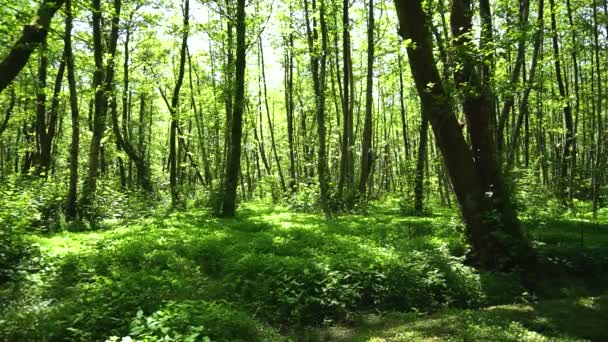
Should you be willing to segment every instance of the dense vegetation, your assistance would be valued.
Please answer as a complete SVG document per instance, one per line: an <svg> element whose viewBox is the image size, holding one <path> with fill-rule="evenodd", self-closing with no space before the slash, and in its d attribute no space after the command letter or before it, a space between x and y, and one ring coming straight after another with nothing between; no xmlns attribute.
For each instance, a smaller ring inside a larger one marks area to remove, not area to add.
<svg viewBox="0 0 608 342"><path fill-rule="evenodd" d="M7 0L0 7L0 319L0 340L19 341L107 340L111 341L454 340L607 340L608 211L606 207L608 148L607 84L608 2L597 0L537 1L472 0L343 0L212 0L50 0L28 1Z"/></svg>

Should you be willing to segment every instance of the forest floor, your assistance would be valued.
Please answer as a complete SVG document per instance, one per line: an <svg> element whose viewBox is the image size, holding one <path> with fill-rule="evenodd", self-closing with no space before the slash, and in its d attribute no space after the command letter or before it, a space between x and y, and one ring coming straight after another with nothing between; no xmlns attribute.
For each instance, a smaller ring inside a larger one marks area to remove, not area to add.
<svg viewBox="0 0 608 342"><path fill-rule="evenodd" d="M24 265L22 281L0 288L0 340L102 340L129 336L137 340L226 340L332 340L355 341L475 340L483 341L608 340L608 222L566 218L543 219L535 214L526 223L537 250L556 270L535 275L480 273L462 264L462 256L466 250L458 217L452 209L436 209L426 217L401 216L395 201L370 208L366 215L343 215L327 220L319 214L296 213L285 207L261 203L244 204L237 219L217 219L202 210L191 210L128 220L106 220L103 229L91 232L59 232L33 235L32 239L40 246L40 254Z"/></svg>
<svg viewBox="0 0 608 342"><path fill-rule="evenodd" d="M564 299L542 300L527 304L513 304L487 307L473 310L451 309L428 315L423 315L412 313L391 313L383 316L371 315L364 318L354 326L336 326L308 331L311 340L342 341L498 341L606 341L608 337L608 292L598 296L568 296Z"/></svg>

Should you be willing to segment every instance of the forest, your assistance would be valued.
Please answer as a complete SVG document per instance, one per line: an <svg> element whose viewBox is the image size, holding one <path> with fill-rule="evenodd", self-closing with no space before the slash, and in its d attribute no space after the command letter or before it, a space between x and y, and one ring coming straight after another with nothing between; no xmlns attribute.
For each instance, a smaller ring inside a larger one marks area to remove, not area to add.
<svg viewBox="0 0 608 342"><path fill-rule="evenodd" d="M608 0L0 0L0 341L608 341Z"/></svg>

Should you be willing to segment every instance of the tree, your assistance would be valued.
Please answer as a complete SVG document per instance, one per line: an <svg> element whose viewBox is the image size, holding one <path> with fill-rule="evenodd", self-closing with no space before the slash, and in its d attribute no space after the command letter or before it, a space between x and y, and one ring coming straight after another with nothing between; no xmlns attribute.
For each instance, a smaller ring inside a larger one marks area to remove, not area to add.
<svg viewBox="0 0 608 342"><path fill-rule="evenodd" d="M107 101L104 83L106 79L106 71L104 71L103 55L104 51L102 40L102 30L101 23L102 17L101 4L101 0L92 0L92 12L93 42L95 69L93 77L94 101L93 126L92 124L93 135L90 146L88 168L87 176L83 185L82 193L80 201L80 209L85 211L83 213L89 220L94 221L94 215L91 207L93 203L97 186L97 180L99 172L101 142L106 126L106 121ZM118 31L116 30L116 36L110 37L117 40ZM109 62L113 63L113 55Z"/></svg>
<svg viewBox="0 0 608 342"><path fill-rule="evenodd" d="M369 4L368 14L367 41L367 64L366 87L366 100L365 115L362 141L361 168L358 188L360 195L365 196L367 183L373 161L372 134L373 90L373 76L374 54L374 0L368 0Z"/></svg>
<svg viewBox="0 0 608 342"><path fill-rule="evenodd" d="M235 66L235 83L234 106L230 122L231 126L230 135L230 143L228 148L227 161L225 169L223 189L224 191L220 215L224 217L232 217L235 215L236 203L236 195L240 165L241 150L242 122L245 103L245 82L246 60L246 21L245 0L237 0L236 26L237 44Z"/></svg>
<svg viewBox="0 0 608 342"><path fill-rule="evenodd" d="M350 35L349 0L343 0L342 5L343 13L342 18L343 50L343 83L342 112L343 116L340 172L338 186L338 196L342 197L345 186L347 191L345 201L350 202L349 198L354 194L351 193L354 186L354 159L353 154L354 144L353 121L354 91L353 87L351 50Z"/></svg>
<svg viewBox="0 0 608 342"><path fill-rule="evenodd" d="M74 57L72 47L72 26L73 18L71 0L66 0L65 5L65 11L66 15L65 24L64 47L65 51L64 55L67 67L67 76L69 88L69 98L71 114L71 124L72 126L70 152L70 166L69 187L66 206L66 219L71 220L76 219L78 215L77 200L77 188L78 176L79 156L80 130L78 101L75 77Z"/></svg>
<svg viewBox="0 0 608 342"><path fill-rule="evenodd" d="M325 0L320 0L319 13L320 30L314 18L311 25L312 12L316 10L314 1L311 9L308 0L304 0L307 40L310 57L310 61L315 101L315 107L318 139L317 162L317 175L319 183L319 199L321 207L326 216L330 215L330 210L328 200L328 173L326 141L325 108L326 65L328 50L328 35L325 17ZM319 33L320 34L321 46L318 50Z"/></svg>
<svg viewBox="0 0 608 342"><path fill-rule="evenodd" d="M564 83L562 75L561 58L559 46L556 19L556 12L554 0L549 0L551 15L551 28L553 32L552 39L553 52L556 80L558 85L559 93L561 100L565 102L563 106L564 122L566 132L565 141L563 147L561 162L560 185L560 197L565 205L568 199L568 182L569 178L568 174L569 166L573 157L573 152L572 147L574 139L574 127L570 102ZM601 101L600 99L597 106L600 106Z"/></svg>
<svg viewBox="0 0 608 342"><path fill-rule="evenodd" d="M412 0L396 0L395 4L399 21L399 33L408 42L407 49L411 70L421 102L421 106L425 107L439 147L443 155L465 224L467 237L472 247L471 259L479 266L485 268L497 268L518 266L529 266L534 258L532 250L512 209L504 186L491 181L501 181L491 139L491 128L488 121L488 111L483 98L465 98L464 107L473 148L476 153L472 152L465 140L434 61L432 37L427 15L418 1ZM463 0L454 0L452 6L452 28L456 41L456 47L461 49L467 42L465 37L470 27L470 4ZM465 80L464 76L476 77L472 69L473 63L463 56L463 74L455 75L461 82Z"/></svg>
<svg viewBox="0 0 608 342"><path fill-rule="evenodd" d="M21 36L15 43L9 53L0 63L0 94L13 81L25 66L32 52L41 44L45 41L50 27L51 21L56 12L63 4L65 0L44 0L40 5L36 14L30 24L24 26Z"/></svg>

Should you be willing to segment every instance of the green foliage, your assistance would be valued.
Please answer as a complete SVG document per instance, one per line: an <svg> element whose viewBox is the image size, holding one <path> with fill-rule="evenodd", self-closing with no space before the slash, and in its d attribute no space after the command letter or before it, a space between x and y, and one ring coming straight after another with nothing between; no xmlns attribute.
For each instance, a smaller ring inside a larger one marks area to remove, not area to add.
<svg viewBox="0 0 608 342"><path fill-rule="evenodd" d="M29 257L33 257L37 252L36 247L30 239L26 237L26 233L35 222L39 222L42 216L39 209L39 203L44 200L44 196L36 197L36 192L29 189L15 179L9 179L0 190L0 201L3 205L0 208L0 284L10 281L16 280L22 275L23 267L25 266L22 262Z"/></svg>
<svg viewBox="0 0 608 342"><path fill-rule="evenodd" d="M136 316L131 322L129 335L143 341L253 341L258 340L257 322L245 313L234 309L228 305L214 302L196 301L186 301L181 303L170 302L148 316L144 316L143 311L138 311Z"/></svg>
<svg viewBox="0 0 608 342"><path fill-rule="evenodd" d="M370 206L369 215L347 215L327 220L319 215L289 212L283 207L259 203L245 204L237 219L217 219L201 209L170 213L138 220L107 221L108 230L83 233L64 233L38 238L44 258L40 270L22 281L23 292L13 293L0 315L0 334L11 340L98 340L114 336L125 336L144 341L193 339L201 342L205 336L213 340L277 340L277 331L267 325L286 327L356 322L364 313L394 311L431 312L448 308L474 308L482 305L529 301L541 292L533 292L522 285L525 281L517 274L479 273L461 263L467 247L462 236L462 224L452 213L435 208L433 217L401 217L396 208ZM605 242L605 226L585 227L587 250L577 254L578 231L571 233L574 225L558 222L537 227L531 231L543 255L572 266L566 269L574 275L579 266L582 272L603 272L606 252L598 247Z"/></svg>
<svg viewBox="0 0 608 342"><path fill-rule="evenodd" d="M299 183L298 191L290 197L289 202L290 208L298 212L306 212L310 213L318 210L318 206L319 192L318 186L315 184Z"/></svg>

